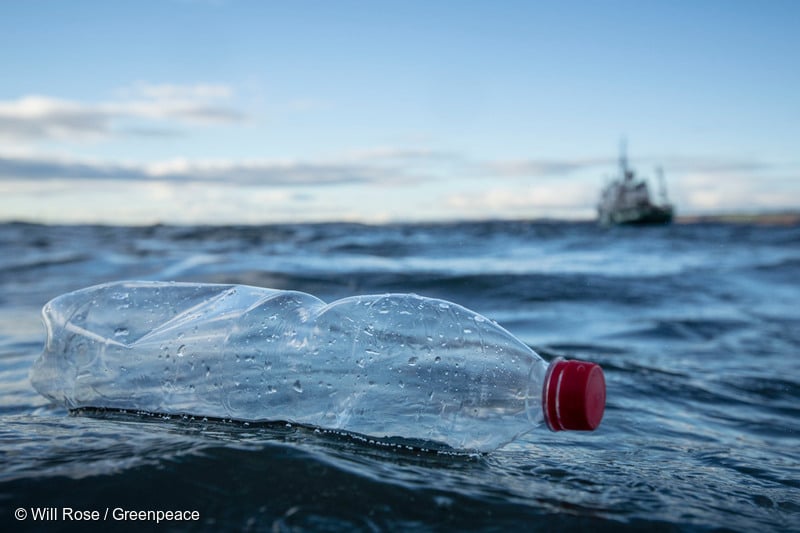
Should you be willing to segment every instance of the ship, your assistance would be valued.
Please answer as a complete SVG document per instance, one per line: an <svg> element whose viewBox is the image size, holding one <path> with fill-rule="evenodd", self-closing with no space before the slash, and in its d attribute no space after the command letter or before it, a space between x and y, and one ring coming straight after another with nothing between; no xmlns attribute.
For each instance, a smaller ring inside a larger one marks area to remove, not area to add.
<svg viewBox="0 0 800 533"><path fill-rule="evenodd" d="M667 198L666 187L661 168L657 169L660 190L658 202L652 201L647 180L637 177L636 173L628 164L624 140L621 144L619 163L619 175L614 178L603 188L597 208L599 224L607 226L614 225L660 225L672 223L674 213L674 208Z"/></svg>

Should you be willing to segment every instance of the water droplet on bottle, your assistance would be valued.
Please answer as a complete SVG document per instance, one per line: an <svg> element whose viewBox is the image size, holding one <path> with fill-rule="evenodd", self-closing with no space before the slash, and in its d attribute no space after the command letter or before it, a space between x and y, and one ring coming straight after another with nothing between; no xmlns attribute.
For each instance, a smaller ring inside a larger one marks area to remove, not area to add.
<svg viewBox="0 0 800 533"><path fill-rule="evenodd" d="M446 303L442 302L439 303L439 308L442 309L449 309L450 307L450 305Z"/></svg>
<svg viewBox="0 0 800 533"><path fill-rule="evenodd" d="M409 358L408 363L409 366L414 366L416 365L418 361L418 357L414 356L413 356Z"/></svg>
<svg viewBox="0 0 800 533"><path fill-rule="evenodd" d="M185 350L186 346L184 345L180 345L177 351L177 356L179 357L183 357L185 354Z"/></svg>
<svg viewBox="0 0 800 533"><path fill-rule="evenodd" d="M277 390L273 385L269 385L268 384L267 389L268 394L273 394L277 392Z"/></svg>
<svg viewBox="0 0 800 533"><path fill-rule="evenodd" d="M471 334L472 332L472 330L468 328L464 328L463 331L464 334Z"/></svg>
<svg viewBox="0 0 800 533"><path fill-rule="evenodd" d="M441 362L441 358L440 356L436 356L434 360L435 363L437 363Z"/></svg>
<svg viewBox="0 0 800 533"><path fill-rule="evenodd" d="M293 390L294 390L299 393L302 393L303 391L302 385L301 384L299 380L296 380L293 385Z"/></svg>
<svg viewBox="0 0 800 533"><path fill-rule="evenodd" d="M129 335L129 330L126 328L117 328L114 332L114 336L117 337L125 337Z"/></svg>

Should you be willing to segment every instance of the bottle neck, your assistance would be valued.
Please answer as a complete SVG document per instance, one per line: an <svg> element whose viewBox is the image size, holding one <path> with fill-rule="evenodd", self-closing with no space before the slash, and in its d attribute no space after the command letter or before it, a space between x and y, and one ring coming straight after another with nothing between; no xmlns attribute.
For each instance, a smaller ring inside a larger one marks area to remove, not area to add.
<svg viewBox="0 0 800 533"><path fill-rule="evenodd" d="M547 368L542 384L541 405L544 422L551 431L558 431L560 428L556 422L558 409L558 381L557 376L554 376L554 372L559 365L566 360L562 357L557 357L551 361Z"/></svg>
<svg viewBox="0 0 800 533"><path fill-rule="evenodd" d="M550 367L547 362L539 358L537 353L537 359L531 366L528 378L528 391L526 395L526 410L528 419L532 426L539 426L544 420L543 398L544 399L543 389L546 385L546 380Z"/></svg>

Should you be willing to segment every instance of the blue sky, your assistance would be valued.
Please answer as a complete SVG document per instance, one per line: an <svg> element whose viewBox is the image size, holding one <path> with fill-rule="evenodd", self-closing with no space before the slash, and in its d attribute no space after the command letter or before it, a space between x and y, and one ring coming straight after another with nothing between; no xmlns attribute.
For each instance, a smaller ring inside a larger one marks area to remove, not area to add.
<svg viewBox="0 0 800 533"><path fill-rule="evenodd" d="M0 219L52 222L155 223L251 223L328 220L387 221L554 217L592 218L598 190L615 169L619 139L627 137L631 164L646 176L662 165L671 196L681 214L800 209L800 2L778 1L401 1L397 2L184 0L121 2L6 1L0 4Z"/></svg>

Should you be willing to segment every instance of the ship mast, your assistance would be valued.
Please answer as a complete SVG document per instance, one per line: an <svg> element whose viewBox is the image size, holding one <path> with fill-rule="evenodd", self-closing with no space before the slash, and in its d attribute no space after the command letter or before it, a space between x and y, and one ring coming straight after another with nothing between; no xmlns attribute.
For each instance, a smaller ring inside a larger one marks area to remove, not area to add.
<svg viewBox="0 0 800 533"><path fill-rule="evenodd" d="M666 184L664 178L663 168L659 165L656 170L659 187L660 202L664 205L666 205L669 203L667 195Z"/></svg>
<svg viewBox="0 0 800 533"><path fill-rule="evenodd" d="M620 150L619 161L620 169L622 176L623 180L627 180L633 175L629 173L627 157L627 143L624 137L620 141Z"/></svg>

